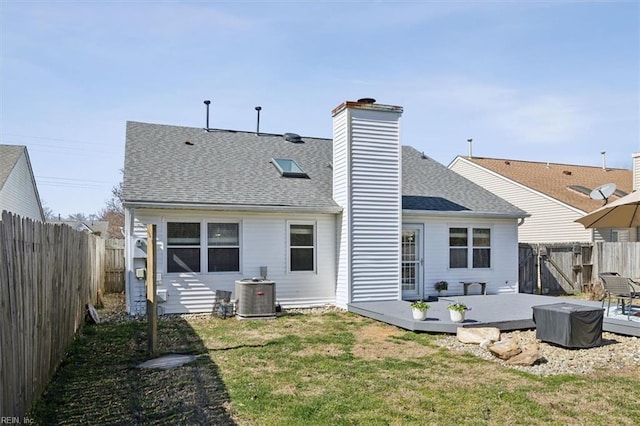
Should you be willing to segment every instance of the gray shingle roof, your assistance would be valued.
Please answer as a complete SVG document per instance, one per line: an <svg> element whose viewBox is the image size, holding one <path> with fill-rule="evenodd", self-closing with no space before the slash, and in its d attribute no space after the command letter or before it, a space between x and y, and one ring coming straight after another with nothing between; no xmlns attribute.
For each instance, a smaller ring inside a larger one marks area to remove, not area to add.
<svg viewBox="0 0 640 426"><path fill-rule="evenodd" d="M501 214L519 217L526 217L527 213L434 160L423 155L412 147L403 146L403 208L411 210L454 211L467 211L480 213Z"/></svg>
<svg viewBox="0 0 640 426"><path fill-rule="evenodd" d="M282 135L260 134L222 130L209 132L196 128L128 122L123 191L125 203L163 203L170 204L290 207L339 210L332 196L332 140L303 137L304 143L286 142ZM403 208L414 210L447 211L468 211L524 217L525 212L515 207L428 157L424 159L416 149L404 146L403 151ZM282 177L274 165L269 162L273 158L291 158L309 175L309 179Z"/></svg>
<svg viewBox="0 0 640 426"><path fill-rule="evenodd" d="M25 146L17 145L0 145L0 189L3 187L9 175L15 166L18 160L25 150Z"/></svg>
<svg viewBox="0 0 640 426"><path fill-rule="evenodd" d="M332 141L327 139L303 138L304 143L286 142L282 136L229 131L217 131L205 132L204 129L128 122L123 193L125 202L149 202L260 206L273 206L339 209L332 197L332 172L330 165L332 158ZM274 165L269 162L273 158L287 158L295 160L308 175L310 179L282 177ZM188 140L192 145L184 144Z"/></svg>

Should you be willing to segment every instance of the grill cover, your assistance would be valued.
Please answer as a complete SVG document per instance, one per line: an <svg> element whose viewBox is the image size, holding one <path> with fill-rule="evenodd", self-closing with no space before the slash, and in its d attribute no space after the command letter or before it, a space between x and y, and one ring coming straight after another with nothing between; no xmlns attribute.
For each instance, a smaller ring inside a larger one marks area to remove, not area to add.
<svg viewBox="0 0 640 426"><path fill-rule="evenodd" d="M555 304L533 306L533 320L536 324L536 339L570 348L589 348L601 345L602 335L603 309L567 303L559 303Z"/></svg>

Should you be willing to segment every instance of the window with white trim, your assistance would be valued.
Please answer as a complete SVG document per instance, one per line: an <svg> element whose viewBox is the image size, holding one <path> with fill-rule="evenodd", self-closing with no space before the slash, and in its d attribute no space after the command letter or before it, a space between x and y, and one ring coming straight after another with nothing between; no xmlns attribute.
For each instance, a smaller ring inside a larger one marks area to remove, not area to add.
<svg viewBox="0 0 640 426"><path fill-rule="evenodd" d="M289 271L293 272L298 271L315 271L315 224L310 224L289 223Z"/></svg>
<svg viewBox="0 0 640 426"><path fill-rule="evenodd" d="M449 230L449 268L455 269L468 268L471 264L473 269L491 268L491 228L451 227ZM471 235L471 240L468 236Z"/></svg>
<svg viewBox="0 0 640 426"><path fill-rule="evenodd" d="M231 272L240 270L240 254L239 227L239 223L207 223L207 238L208 272Z"/></svg>
<svg viewBox="0 0 640 426"><path fill-rule="evenodd" d="M167 256L166 267L167 273L240 272L240 224L236 222L213 222L209 223L203 222L167 222L167 231L166 250Z"/></svg>
<svg viewBox="0 0 640 426"><path fill-rule="evenodd" d="M488 228L473 228L473 249L472 262L473 268L491 268L491 230Z"/></svg>
<svg viewBox="0 0 640 426"><path fill-rule="evenodd" d="M449 228L449 235L450 257L449 268L467 268L468 263L467 262L468 257L467 253L468 249L468 241L467 228Z"/></svg>
<svg viewBox="0 0 640 426"><path fill-rule="evenodd" d="M167 272L200 272L201 243L200 240L200 223L169 222L167 225Z"/></svg>

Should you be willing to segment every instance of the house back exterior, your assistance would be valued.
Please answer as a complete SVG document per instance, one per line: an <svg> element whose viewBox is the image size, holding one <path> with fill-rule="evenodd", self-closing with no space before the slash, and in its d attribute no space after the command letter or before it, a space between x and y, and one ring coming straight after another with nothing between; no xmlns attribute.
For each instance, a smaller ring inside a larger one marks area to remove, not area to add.
<svg viewBox="0 0 640 426"><path fill-rule="evenodd" d="M518 292L518 225L528 214L399 141L402 107L378 104L367 99L343 103L333 110L333 139L207 129L128 122L123 192L125 210L127 311L132 314L144 314L146 297L144 279L136 277L136 271L146 267L146 224L157 224L157 287L164 313L211 312L215 290L234 291L235 280L260 276L266 266L268 279L275 281L277 302L286 307L332 304L347 309L352 302L420 299L437 293L432 285L439 280L449 281L451 293L462 292L460 281L487 281L489 293Z"/></svg>

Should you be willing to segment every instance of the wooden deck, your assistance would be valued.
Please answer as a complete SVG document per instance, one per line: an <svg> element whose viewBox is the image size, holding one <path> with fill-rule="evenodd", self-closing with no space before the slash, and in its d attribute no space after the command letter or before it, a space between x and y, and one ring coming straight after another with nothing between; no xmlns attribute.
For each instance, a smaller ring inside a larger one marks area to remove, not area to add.
<svg viewBox="0 0 640 426"><path fill-rule="evenodd" d="M413 319L408 301L363 302L348 304L348 311L409 330L439 333L448 333L455 334L458 327L496 327L503 331L509 331L535 328L532 307L534 306L564 302L600 308L602 302L561 298L528 294L503 294L495 295L451 296L428 302L430 306L426 321L417 321ZM605 314L603 322L603 331L619 334L640 337L640 317L635 317L631 320L627 320L625 316L611 314L608 318ZM447 305L454 301L459 301L464 303L472 309L466 313L466 320L462 323L454 323L450 320ZM639 307L635 305L636 311L640 311Z"/></svg>

